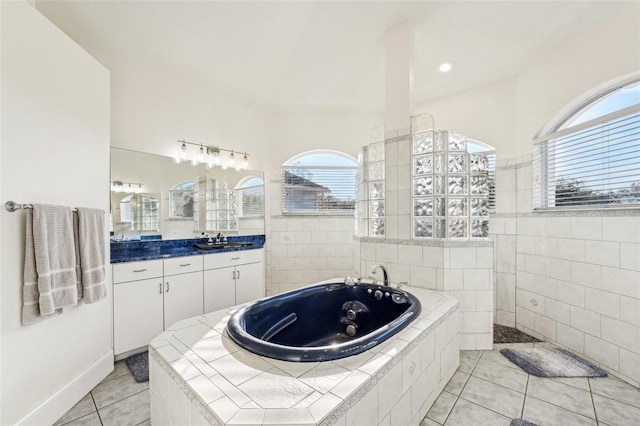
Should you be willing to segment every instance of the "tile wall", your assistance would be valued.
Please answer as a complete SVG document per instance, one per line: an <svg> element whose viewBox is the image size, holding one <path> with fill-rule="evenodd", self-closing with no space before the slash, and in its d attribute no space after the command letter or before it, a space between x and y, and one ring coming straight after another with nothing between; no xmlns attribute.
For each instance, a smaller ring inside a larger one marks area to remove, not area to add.
<svg viewBox="0 0 640 426"><path fill-rule="evenodd" d="M498 163L496 174L497 213L490 224L495 242L496 298L496 322L506 325L513 325L526 332L548 341L554 342L592 360L635 386L640 385L640 210L618 210L553 213L531 213L531 163L529 158L524 157L511 161Z"/></svg>
<svg viewBox="0 0 640 426"><path fill-rule="evenodd" d="M480 350L492 348L493 334L493 241L472 241L458 242L437 240L431 241L391 240L381 240L373 238L354 238L353 253L354 275L364 277L372 277L381 281L382 276L371 276L371 269L378 263L387 266L392 286L408 283L412 286L442 291L455 297L460 301L460 309L462 318L460 336L460 350Z"/></svg>
<svg viewBox="0 0 640 426"><path fill-rule="evenodd" d="M351 274L352 267L351 254L351 244L354 221L353 217L281 217L271 217L270 238L270 261L271 277L268 286L269 294L275 294L295 289L323 280L336 277L345 277Z"/></svg>
<svg viewBox="0 0 640 426"><path fill-rule="evenodd" d="M352 274L352 264L351 245L354 226L354 216L285 216L280 214L281 196L280 177L272 179L269 183L268 193L270 193L269 208L275 214L267 215L265 224L267 232L266 245L266 295L277 294L302 287L319 281L336 277L345 277Z"/></svg>
<svg viewBox="0 0 640 426"><path fill-rule="evenodd" d="M385 140L385 208L386 231L384 237L354 237L352 256L353 271L356 276L369 277L372 267L378 263L387 266L392 284L407 283L413 286L443 291L461 300L462 326L460 340L460 349L492 349L493 332L494 300L493 296L494 280L493 274L494 262L493 242L489 239L463 240L411 240L412 209L411 204L411 136L400 136Z"/></svg>

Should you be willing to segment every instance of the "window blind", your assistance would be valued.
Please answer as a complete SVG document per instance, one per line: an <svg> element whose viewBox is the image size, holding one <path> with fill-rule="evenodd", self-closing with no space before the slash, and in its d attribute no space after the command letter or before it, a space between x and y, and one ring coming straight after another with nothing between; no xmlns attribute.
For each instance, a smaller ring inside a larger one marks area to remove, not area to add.
<svg viewBox="0 0 640 426"><path fill-rule="evenodd" d="M537 141L534 146L532 159L534 196L534 208L569 207L640 205L640 104L624 109L551 134Z"/></svg>
<svg viewBox="0 0 640 426"><path fill-rule="evenodd" d="M264 216L264 185L259 185L255 186L245 187L235 189L237 196L240 203L239 208L239 217L257 217Z"/></svg>
<svg viewBox="0 0 640 426"><path fill-rule="evenodd" d="M352 167L297 166L284 166L282 172L282 214L353 214L355 204L356 166Z"/></svg>

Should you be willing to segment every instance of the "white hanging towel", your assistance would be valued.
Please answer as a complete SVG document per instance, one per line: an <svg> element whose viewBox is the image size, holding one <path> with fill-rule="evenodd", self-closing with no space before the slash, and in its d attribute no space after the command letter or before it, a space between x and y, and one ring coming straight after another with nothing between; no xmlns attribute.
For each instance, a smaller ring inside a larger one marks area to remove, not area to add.
<svg viewBox="0 0 640 426"><path fill-rule="evenodd" d="M50 315L60 308L77 304L77 288L76 261L72 209L68 207L48 205L34 204L32 224L33 228L33 242L39 297L40 315Z"/></svg>
<svg viewBox="0 0 640 426"><path fill-rule="evenodd" d="M25 250L24 265L23 303L22 316L22 325L32 324L62 313L62 308L56 309L54 313L50 315L41 315L39 303L38 278L36 267L34 242L33 227L33 213L31 209L26 209L26 216Z"/></svg>
<svg viewBox="0 0 640 426"><path fill-rule="evenodd" d="M94 303L106 297L105 272L106 255L105 250L105 212L99 209L83 208L78 208L77 213L78 219L77 242L79 250L80 260L80 274L79 279L82 289L82 295L77 295L84 298L84 302L88 304Z"/></svg>

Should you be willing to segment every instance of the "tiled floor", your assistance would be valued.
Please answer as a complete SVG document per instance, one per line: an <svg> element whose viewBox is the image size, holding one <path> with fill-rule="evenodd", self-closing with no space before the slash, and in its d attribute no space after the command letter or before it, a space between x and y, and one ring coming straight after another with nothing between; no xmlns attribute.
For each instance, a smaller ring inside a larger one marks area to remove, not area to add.
<svg viewBox="0 0 640 426"><path fill-rule="evenodd" d="M78 403L56 422L54 426L66 425L71 426L130 426L139 425L146 426L151 425L150 416L149 389L149 382L137 383L129 371L124 361L120 361L115 364L114 371L108 376Z"/></svg>
<svg viewBox="0 0 640 426"><path fill-rule="evenodd" d="M522 418L541 426L568 425L640 426L640 390L613 377L601 378L571 378L541 379L527 374L499 353L500 348L519 346L533 347L533 343L523 344L496 344L493 351L461 351L460 367L434 404L420 426L449 425L485 425L490 426L509 425L512 418ZM120 426L150 425L150 416L148 383L136 383L123 361L116 363L115 370L54 425ZM535 343L540 346L546 343Z"/></svg>
<svg viewBox="0 0 640 426"><path fill-rule="evenodd" d="M611 376L603 378L539 378L528 374L500 354L499 349L506 347L518 347L549 346L543 343L494 344L494 351L461 351L460 367L429 411L421 426L446 425L509 425L512 419L520 418L542 426L567 425L640 426L640 390Z"/></svg>

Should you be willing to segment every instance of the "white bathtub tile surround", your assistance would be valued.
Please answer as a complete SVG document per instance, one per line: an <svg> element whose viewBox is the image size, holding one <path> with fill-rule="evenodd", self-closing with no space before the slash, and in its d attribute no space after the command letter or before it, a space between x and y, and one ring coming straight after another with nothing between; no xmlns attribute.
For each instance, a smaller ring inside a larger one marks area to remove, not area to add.
<svg viewBox="0 0 640 426"><path fill-rule="evenodd" d="M232 310L219 311L180 322L153 341L150 346L150 379L152 423L156 425L174 424L191 425L225 424L230 425L271 424L325 425L390 424L418 425L459 365L459 333L461 317L456 300L444 294L410 286L409 291L421 299L422 314L398 335L362 354L338 360L318 363L291 363L254 355L240 348L227 337L224 327Z"/></svg>
<svg viewBox="0 0 640 426"><path fill-rule="evenodd" d="M397 226L387 226L384 237L372 237L356 236L353 240L352 257L353 275L370 278L373 265L382 264L387 268L393 286L402 283L417 287L442 291L455 297L461 301L462 327L460 338L461 350L491 349L493 340L494 290L494 243L491 239L448 240L411 239L412 204L411 195L411 135L404 135L386 139L385 144L385 197L386 201L385 218L387 225L397 222Z"/></svg>
<svg viewBox="0 0 640 426"><path fill-rule="evenodd" d="M374 238L354 237L354 255L359 252L359 268L354 268L355 275L365 277L373 277L370 272L374 265L381 264L386 265L393 286L404 282L416 287L442 291L460 300L460 309L462 317L462 326L460 338L461 350L491 350L493 340L493 288L493 242L489 240L456 241L442 240L382 240ZM380 276L374 278L381 280Z"/></svg>
<svg viewBox="0 0 640 426"><path fill-rule="evenodd" d="M497 162L496 185L497 214L493 217L491 231L496 242L496 323L513 326L542 339L556 343L592 360L613 374L636 386L640 385L640 270L640 211L636 209L533 213L529 203L511 202L515 192L526 194L526 198L531 199L530 158L522 158ZM516 175L514 188L500 181L509 179ZM508 232L505 225L512 221L517 232Z"/></svg>
<svg viewBox="0 0 640 426"><path fill-rule="evenodd" d="M267 294L272 295L296 289L311 283L339 276L345 276L351 274L352 264L352 252L351 243L353 231L354 220L352 216L332 216L328 217L314 216L307 217L301 216L270 216L269 238L267 238L267 258L269 264L267 282ZM279 188L272 191L278 191L279 196Z"/></svg>

